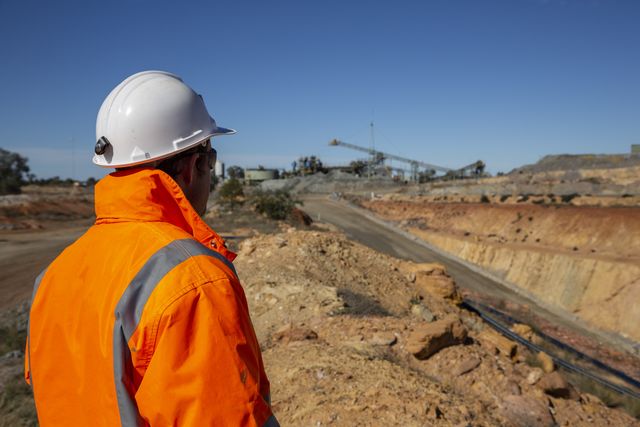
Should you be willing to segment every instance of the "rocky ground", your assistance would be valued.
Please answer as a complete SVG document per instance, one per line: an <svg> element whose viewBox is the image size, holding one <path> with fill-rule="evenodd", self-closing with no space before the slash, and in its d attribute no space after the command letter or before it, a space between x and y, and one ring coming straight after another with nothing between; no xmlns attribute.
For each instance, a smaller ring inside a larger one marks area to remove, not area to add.
<svg viewBox="0 0 640 427"><path fill-rule="evenodd" d="M459 308L460 298L455 286L442 267L436 264L415 264L391 258L354 243L337 233L290 231L278 234L257 236L241 243L237 266L248 295L257 331L262 343L267 369L272 381L274 409L283 425L515 425L633 425L638 422L624 412L607 408L597 397L575 390L544 356L533 355L489 329L476 315Z"/></svg>
<svg viewBox="0 0 640 427"><path fill-rule="evenodd" d="M438 264L414 264L383 255L348 240L343 234L320 230L305 231L292 228L269 234L255 234L240 243L236 265L245 289L271 381L274 410L283 425L303 426L334 425L395 425L399 426L448 425L459 426L474 425L640 425L637 421L622 411L609 408L594 396L576 390L543 357L539 358L493 332L476 315L459 308L460 297L454 283ZM22 384L22 348L26 324L26 304L2 314L3 355L0 361L0 397L1 425L28 425L33 422L34 412L28 388Z"/></svg>

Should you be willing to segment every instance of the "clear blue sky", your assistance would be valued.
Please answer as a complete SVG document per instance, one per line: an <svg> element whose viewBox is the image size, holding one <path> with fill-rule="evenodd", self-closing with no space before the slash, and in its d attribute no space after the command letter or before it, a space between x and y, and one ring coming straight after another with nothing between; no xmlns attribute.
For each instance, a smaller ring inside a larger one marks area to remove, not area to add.
<svg viewBox="0 0 640 427"><path fill-rule="evenodd" d="M0 147L27 155L33 171L40 177L101 177L106 171L91 164L96 113L107 93L127 75L150 68L174 72L203 95L218 124L238 129L238 135L217 139L216 146L226 165L288 167L297 156L317 154L328 164L346 164L360 153L326 145L333 137L368 147L370 120L375 122L375 144L377 149L453 168L483 158L491 172L506 171L552 153L627 153L631 143L640 143L640 0L435 0L413 1L158 1L142 0L64 1L0 0Z"/></svg>

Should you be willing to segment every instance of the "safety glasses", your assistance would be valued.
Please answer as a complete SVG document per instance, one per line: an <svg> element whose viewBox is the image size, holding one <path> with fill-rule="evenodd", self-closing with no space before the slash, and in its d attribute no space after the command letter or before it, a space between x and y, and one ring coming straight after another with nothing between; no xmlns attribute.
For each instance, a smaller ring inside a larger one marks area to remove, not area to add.
<svg viewBox="0 0 640 427"><path fill-rule="evenodd" d="M208 165L210 170L214 169L217 158L217 152L212 146L211 148L205 151L198 151L199 156L200 155L207 155Z"/></svg>

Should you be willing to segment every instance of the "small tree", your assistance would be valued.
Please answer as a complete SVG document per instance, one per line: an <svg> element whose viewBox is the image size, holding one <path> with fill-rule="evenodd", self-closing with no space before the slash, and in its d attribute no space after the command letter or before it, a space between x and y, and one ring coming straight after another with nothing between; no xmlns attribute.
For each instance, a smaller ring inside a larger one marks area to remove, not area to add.
<svg viewBox="0 0 640 427"><path fill-rule="evenodd" d="M29 168L27 164L28 159L17 154L0 148L0 194L19 194L21 185L25 184L29 173Z"/></svg>
<svg viewBox="0 0 640 427"><path fill-rule="evenodd" d="M220 188L218 195L221 202L226 205L230 207L234 207L243 203L244 192L242 184L238 179L232 178L224 182L224 183Z"/></svg>
<svg viewBox="0 0 640 427"><path fill-rule="evenodd" d="M301 203L298 201L293 199L288 191L284 190L268 191L256 190L252 196L251 195L250 203L258 213L263 214L272 219L277 220L283 220L288 218L296 205Z"/></svg>
<svg viewBox="0 0 640 427"><path fill-rule="evenodd" d="M232 179L243 179L244 177L244 170L239 166L230 166L227 170L227 172L228 176Z"/></svg>

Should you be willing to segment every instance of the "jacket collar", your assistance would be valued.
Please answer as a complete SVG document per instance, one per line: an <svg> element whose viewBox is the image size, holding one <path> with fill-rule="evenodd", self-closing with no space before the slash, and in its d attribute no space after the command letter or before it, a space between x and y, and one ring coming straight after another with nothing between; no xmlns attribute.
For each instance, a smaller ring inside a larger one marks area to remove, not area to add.
<svg viewBox="0 0 640 427"><path fill-rule="evenodd" d="M218 252L231 261L237 256L226 248L224 240L207 225L195 211L179 186L169 175L157 169L141 168L135 168L112 173L102 179L96 184L95 193L96 224L143 221L148 222L168 222L181 228L205 246Z"/></svg>

